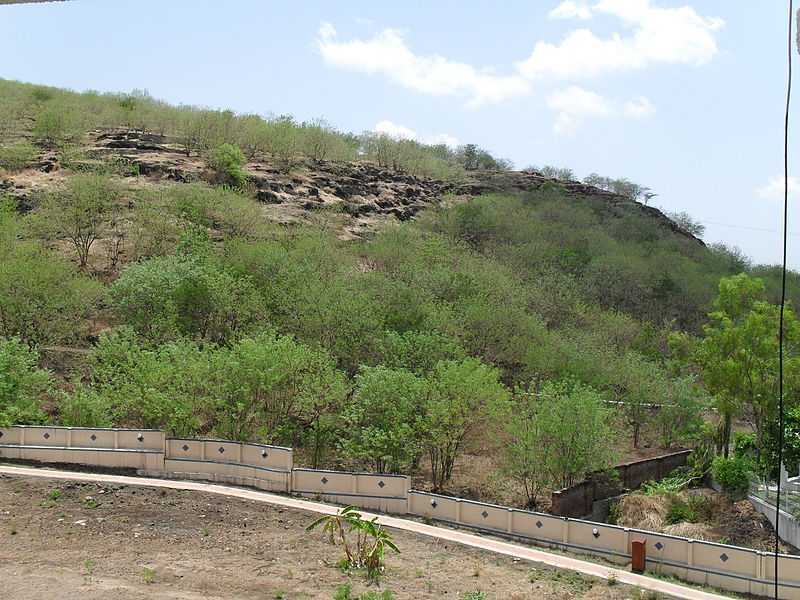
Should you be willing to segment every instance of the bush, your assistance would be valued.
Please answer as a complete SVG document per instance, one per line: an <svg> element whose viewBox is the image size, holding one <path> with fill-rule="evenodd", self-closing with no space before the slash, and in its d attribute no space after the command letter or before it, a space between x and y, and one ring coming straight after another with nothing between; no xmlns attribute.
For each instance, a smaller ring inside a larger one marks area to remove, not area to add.
<svg viewBox="0 0 800 600"><path fill-rule="evenodd" d="M247 175L243 168L246 162L246 158L239 147L233 144L225 143L216 148L212 153L210 159L210 164L216 175L216 182L239 187L243 186L247 180Z"/></svg>
<svg viewBox="0 0 800 600"><path fill-rule="evenodd" d="M722 486L723 490L732 495L737 496L745 494L749 488L751 468L751 463L747 459L738 457L730 458L716 457L712 464L712 474L715 481Z"/></svg>
<svg viewBox="0 0 800 600"><path fill-rule="evenodd" d="M6 339L0 337L0 426L15 424L33 424L44 423L46 416L41 408L43 397L50 389L51 381L49 372L38 368L38 355L16 338Z"/></svg>
<svg viewBox="0 0 800 600"><path fill-rule="evenodd" d="M38 151L34 146L27 142L18 142L10 145L0 146L0 168L4 169L11 172L19 171L33 161L38 156Z"/></svg>

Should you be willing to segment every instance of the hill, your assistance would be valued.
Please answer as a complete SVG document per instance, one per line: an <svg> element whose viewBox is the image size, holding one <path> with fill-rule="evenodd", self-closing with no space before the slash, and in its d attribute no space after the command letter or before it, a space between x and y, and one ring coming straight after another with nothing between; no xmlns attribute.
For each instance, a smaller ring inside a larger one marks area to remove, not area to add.
<svg viewBox="0 0 800 600"><path fill-rule="evenodd" d="M452 149L370 134L348 135L320 122L298 123L286 115L270 119L161 103L144 94L82 94L0 80L2 189L8 198L0 217L0 360L12 391L0 401L0 422L58 422L66 425L160 427L176 434L259 440L298 447L310 465L413 473L424 486L507 503L534 505L548 488L565 485L620 458L696 441L705 432L701 416L712 401L694 374L677 365L666 341L673 332L700 333L722 277L745 271L763 276L773 298L779 274L767 267L752 267L736 250L704 244L654 208L583 183L508 170L504 162L473 146ZM513 469L509 441L531 433L512 430L524 414L541 416L540 396L565 409L551 425L570 424L591 441L569 465L558 461L558 444L552 443L552 470L535 475L542 487L531 488L524 468ZM649 411L654 397L675 410Z"/></svg>

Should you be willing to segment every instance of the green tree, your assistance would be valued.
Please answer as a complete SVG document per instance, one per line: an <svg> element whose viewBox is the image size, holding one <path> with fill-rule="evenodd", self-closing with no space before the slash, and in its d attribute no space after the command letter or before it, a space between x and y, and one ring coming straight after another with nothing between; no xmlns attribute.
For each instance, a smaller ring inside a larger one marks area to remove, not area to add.
<svg viewBox="0 0 800 600"><path fill-rule="evenodd" d="M733 418L743 416L754 427L759 453L768 446L769 425L775 419L778 396L778 337L777 332L779 307L764 300L764 282L745 273L722 279L719 284L719 294L709 315L709 323L703 328L704 336L695 347L694 360L703 368L703 381L715 398L715 405L721 416L720 450L728 457ZM785 360L785 397L789 406L793 403L800 373L800 325L792 309L787 309L784 322Z"/></svg>
<svg viewBox="0 0 800 600"><path fill-rule="evenodd" d="M238 146L229 143L225 143L215 148L211 154L209 162L211 167L215 172L215 182L230 185L236 187L241 187L247 182L247 174L243 168L246 162L246 158Z"/></svg>
<svg viewBox="0 0 800 600"><path fill-rule="evenodd" d="M456 460L463 449L463 443L467 435L496 413L500 405L508 400L508 391L500 381L498 370L472 358L459 361L440 361L428 377L430 389L424 413L422 428L425 432L424 445L430 459L432 482L435 490L442 490L451 477Z"/></svg>
<svg viewBox="0 0 800 600"><path fill-rule="evenodd" d="M121 194L117 185L107 177L96 175L75 175L69 179L65 189L47 195L38 215L38 224L47 234L66 238L73 246L77 254L81 269L86 266L91 248L95 241L102 236L107 225L110 214L114 205L118 201Z"/></svg>
<svg viewBox="0 0 800 600"><path fill-rule="evenodd" d="M343 416L346 429L346 438L341 445L344 453L353 459L368 461L375 471L381 473L408 472L411 467L416 464L422 451L419 421L427 396L427 382L410 371L379 366L363 368L356 377L355 393L352 400L347 406Z"/></svg>
<svg viewBox="0 0 800 600"><path fill-rule="evenodd" d="M46 422L46 415L42 408L45 397L51 390L52 383L50 373L38 367L38 354L16 338L0 338L0 426L15 424L38 424Z"/></svg>
<svg viewBox="0 0 800 600"><path fill-rule="evenodd" d="M543 384L537 392L519 393L506 419L506 431L510 439L507 449L507 472L524 484L530 506L535 505L536 493L543 487L566 488L582 479L587 473L608 468L613 461L614 434L610 411L606 406L602 394L587 386L568 381L555 382L551 381Z"/></svg>

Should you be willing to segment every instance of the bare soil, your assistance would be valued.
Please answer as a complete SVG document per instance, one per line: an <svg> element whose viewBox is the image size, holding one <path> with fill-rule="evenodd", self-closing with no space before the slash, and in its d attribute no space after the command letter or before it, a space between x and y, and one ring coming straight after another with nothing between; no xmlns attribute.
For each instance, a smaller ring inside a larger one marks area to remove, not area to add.
<svg viewBox="0 0 800 600"><path fill-rule="evenodd" d="M344 574L336 566L340 551L328 545L319 533L306 534L305 528L314 518L313 514L196 492L128 486L51 481L0 475L0 597L18 600L50 598L113 599L266 599L333 598L338 587L350 582L354 599L367 590L391 590L396 598L462 599L468 592L483 591L487 599L595 599L654 598L638 590L533 563L529 563L402 532L394 532L402 554L389 556L380 587L368 586L360 573Z"/></svg>

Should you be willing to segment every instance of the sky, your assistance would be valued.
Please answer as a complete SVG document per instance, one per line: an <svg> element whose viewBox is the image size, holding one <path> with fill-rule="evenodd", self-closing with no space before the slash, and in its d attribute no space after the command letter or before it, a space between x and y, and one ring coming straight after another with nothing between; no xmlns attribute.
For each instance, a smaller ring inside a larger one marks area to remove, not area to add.
<svg viewBox="0 0 800 600"><path fill-rule="evenodd" d="M475 143L521 167L545 164L572 168L580 178L592 173L627 178L659 193L650 203L668 211L686 211L706 226L705 240L739 247L757 263L779 263L783 176L783 115L786 90L787 1L783 0L742 1L718 0L455 0L388 2L307 0L295 3L260 0L77 0L70 2L0 6L0 77L73 89L123 92L141 88L166 101L269 115L291 113L301 120L323 117L340 129L355 132L374 130L431 143ZM800 213L792 213L800 196L800 147L792 142L790 228L789 265L800 270ZM791 136L800 137L800 117L791 127Z"/></svg>

